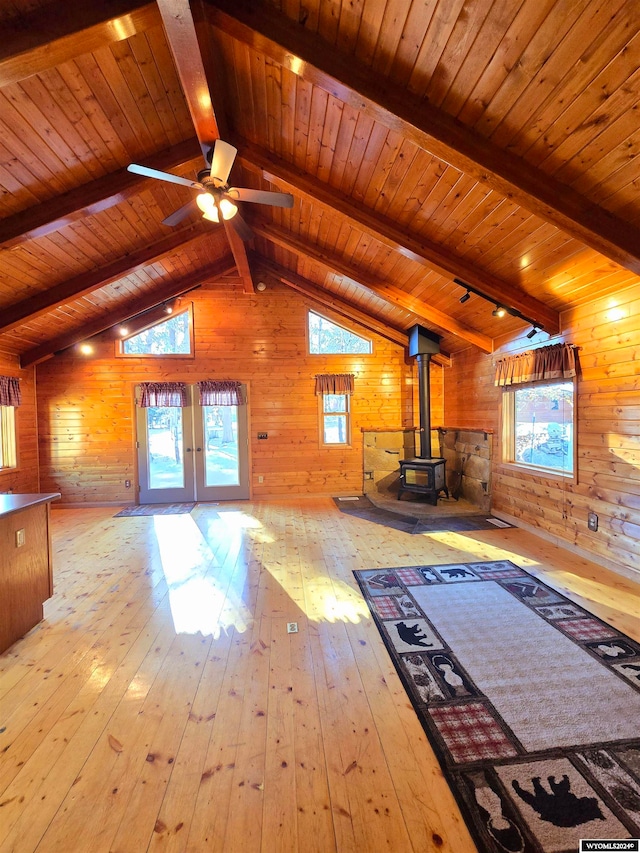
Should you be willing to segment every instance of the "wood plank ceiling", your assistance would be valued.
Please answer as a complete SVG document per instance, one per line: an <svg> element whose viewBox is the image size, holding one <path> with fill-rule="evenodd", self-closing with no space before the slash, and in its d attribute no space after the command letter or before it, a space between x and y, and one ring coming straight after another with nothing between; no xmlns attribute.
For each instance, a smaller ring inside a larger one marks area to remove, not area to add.
<svg viewBox="0 0 640 853"><path fill-rule="evenodd" d="M33 365L87 336L206 281L251 292L256 278L275 278L401 342L406 329L418 321L442 336L442 350L453 353L471 345L489 352L500 335L542 326L538 341L559 330L559 311L635 284L640 274L640 19L636 0L537 0L262 0L162 0L144 5L135 0L0 1L0 353ZM292 210L245 203L241 211L254 236L244 243L229 224L214 225L192 214L171 229L161 221L192 198L189 188L133 175L125 170L132 161L193 179L203 164L202 154L219 136L235 145L239 152L231 173L232 185L293 193ZM512 309L504 318L493 317L494 302ZM463 287L453 279L470 284L472 297L462 305Z"/></svg>

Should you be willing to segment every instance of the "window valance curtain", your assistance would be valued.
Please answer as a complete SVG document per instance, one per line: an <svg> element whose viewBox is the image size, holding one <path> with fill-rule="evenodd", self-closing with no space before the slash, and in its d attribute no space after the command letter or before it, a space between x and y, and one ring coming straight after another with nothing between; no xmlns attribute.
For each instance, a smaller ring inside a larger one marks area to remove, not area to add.
<svg viewBox="0 0 640 853"><path fill-rule="evenodd" d="M315 387L315 395L329 394L336 395L352 395L354 392L354 374L320 374L315 377L316 382Z"/></svg>
<svg viewBox="0 0 640 853"><path fill-rule="evenodd" d="M5 406L18 407L21 403L21 398L20 381L17 377L0 376L0 405Z"/></svg>
<svg viewBox="0 0 640 853"><path fill-rule="evenodd" d="M559 343L499 359L496 363L495 386L504 386L542 380L562 378L571 378L577 376L577 347L571 344Z"/></svg>
<svg viewBox="0 0 640 853"><path fill-rule="evenodd" d="M203 380L197 382L200 405L215 406L235 406L242 405L243 399L241 384L239 381L231 380Z"/></svg>
<svg viewBox="0 0 640 853"><path fill-rule="evenodd" d="M160 407L186 407L188 404L186 383L182 382L146 382L139 385L140 393L138 404L141 408Z"/></svg>

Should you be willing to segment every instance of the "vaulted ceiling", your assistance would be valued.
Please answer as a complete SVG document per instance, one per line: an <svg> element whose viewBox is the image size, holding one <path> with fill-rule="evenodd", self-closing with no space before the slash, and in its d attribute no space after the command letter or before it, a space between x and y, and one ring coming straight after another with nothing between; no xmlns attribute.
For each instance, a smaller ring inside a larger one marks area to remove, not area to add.
<svg viewBox="0 0 640 853"><path fill-rule="evenodd" d="M542 327L538 340L558 332L560 311L638 283L640 275L640 22L636 0L346 0L167 0L141 5L134 0L73 0L47 5L34 0L0 0L0 354L17 357L26 367L205 282L250 293L258 280L277 280L401 343L408 328L418 322L442 336L442 349L450 354L472 345L489 353L500 336ZM171 228L162 220L194 197L190 188L134 175L125 168L133 162L194 180L204 165L203 155L219 137L239 149L229 180L233 186L293 193L292 209L242 203L241 213L254 235L244 242L230 222L218 226L192 212ZM510 310L503 319L492 315L496 303Z"/></svg>

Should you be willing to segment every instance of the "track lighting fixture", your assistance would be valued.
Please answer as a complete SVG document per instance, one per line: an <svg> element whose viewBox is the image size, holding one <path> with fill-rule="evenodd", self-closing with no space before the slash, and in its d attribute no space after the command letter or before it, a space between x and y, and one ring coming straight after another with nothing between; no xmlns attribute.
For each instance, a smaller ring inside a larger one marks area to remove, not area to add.
<svg viewBox="0 0 640 853"><path fill-rule="evenodd" d="M462 305L469 299L472 294L476 295L489 302L492 302L495 306L492 312L492 316L501 318L508 314L521 320L533 327L527 338L532 338L539 332L545 331L543 326L533 318L525 316L518 310L508 305L503 305L499 303L495 303L494 300L473 286L458 278L453 278L454 283L464 288L466 292L458 299Z"/></svg>

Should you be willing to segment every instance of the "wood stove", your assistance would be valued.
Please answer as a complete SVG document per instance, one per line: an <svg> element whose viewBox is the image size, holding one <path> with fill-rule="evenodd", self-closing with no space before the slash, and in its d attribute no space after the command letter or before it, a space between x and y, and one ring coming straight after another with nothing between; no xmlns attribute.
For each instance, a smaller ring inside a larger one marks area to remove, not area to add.
<svg viewBox="0 0 640 853"><path fill-rule="evenodd" d="M400 484L398 494L398 500L405 491L425 495L433 505L437 505L437 498L440 492L444 492L447 497L449 496L445 475L445 458L425 458L417 457L400 461Z"/></svg>
<svg viewBox="0 0 640 853"><path fill-rule="evenodd" d="M437 504L438 495L443 491L448 498L449 494L446 484L445 458L431 456L430 393L430 383L429 372L431 355L439 352L439 337L417 324L409 330L409 355L417 357L418 366L420 425L420 452L418 457L400 460L400 484L398 494L398 500L407 491L425 496L433 506Z"/></svg>

